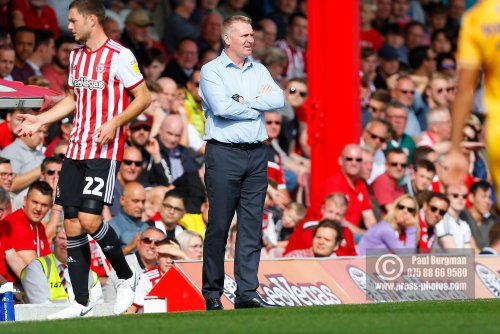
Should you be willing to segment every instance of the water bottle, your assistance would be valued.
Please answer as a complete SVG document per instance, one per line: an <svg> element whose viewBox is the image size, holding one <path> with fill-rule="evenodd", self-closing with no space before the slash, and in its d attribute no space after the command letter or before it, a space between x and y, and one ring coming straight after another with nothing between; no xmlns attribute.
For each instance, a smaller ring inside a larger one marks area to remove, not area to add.
<svg viewBox="0 0 500 334"><path fill-rule="evenodd" d="M1 321L15 321L14 302L13 291L14 293L14 288L12 283L8 282L0 287L0 293L1 297L0 302L0 311L1 315L0 317Z"/></svg>

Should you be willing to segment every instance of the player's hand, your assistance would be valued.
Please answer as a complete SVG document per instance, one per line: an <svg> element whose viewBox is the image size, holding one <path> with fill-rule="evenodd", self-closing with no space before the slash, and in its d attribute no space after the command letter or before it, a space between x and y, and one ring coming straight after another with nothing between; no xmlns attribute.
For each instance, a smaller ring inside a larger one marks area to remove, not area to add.
<svg viewBox="0 0 500 334"><path fill-rule="evenodd" d="M21 123L15 130L14 128L14 134L18 136L30 136L37 132L41 127L43 125L38 116L30 114L19 114L15 117L22 122Z"/></svg>
<svg viewBox="0 0 500 334"><path fill-rule="evenodd" d="M265 84L267 85L262 85L259 91L260 94L263 94L268 93L272 91L272 89L271 85L269 85Z"/></svg>
<svg viewBox="0 0 500 334"><path fill-rule="evenodd" d="M466 158L464 154L459 150L451 150L446 157L448 164L448 176L450 185L462 184L468 170L468 163Z"/></svg>
<svg viewBox="0 0 500 334"><path fill-rule="evenodd" d="M107 122L106 122L94 133L93 137L92 137L95 142L101 145L104 145L108 143L112 140L114 139L117 127L113 121L112 120Z"/></svg>

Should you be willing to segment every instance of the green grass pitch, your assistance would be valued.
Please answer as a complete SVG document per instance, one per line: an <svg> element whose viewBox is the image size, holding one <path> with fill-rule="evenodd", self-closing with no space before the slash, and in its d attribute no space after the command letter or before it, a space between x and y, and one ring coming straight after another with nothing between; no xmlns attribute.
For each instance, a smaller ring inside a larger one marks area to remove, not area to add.
<svg viewBox="0 0 500 334"><path fill-rule="evenodd" d="M15 333L27 334L31 333L100 334L118 333L122 334L183 333L196 334L215 333L219 334L226 333L238 334L243 333L375 333L423 333L427 334L462 333L499 333L500 299L483 300L447 301L438 302L434 301L331 306L241 310L229 311L131 315L97 318L74 319L59 321L52 321L0 323L0 334Z"/></svg>

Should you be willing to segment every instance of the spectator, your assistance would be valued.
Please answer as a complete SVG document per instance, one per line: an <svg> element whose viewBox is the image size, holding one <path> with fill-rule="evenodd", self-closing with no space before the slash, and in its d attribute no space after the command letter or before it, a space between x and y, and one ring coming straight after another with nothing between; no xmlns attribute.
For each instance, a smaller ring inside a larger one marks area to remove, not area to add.
<svg viewBox="0 0 500 334"><path fill-rule="evenodd" d="M276 83L281 87L283 86L285 80L282 75L284 69L287 61L287 57L283 50L275 47L264 48L258 57L261 61L261 62L268 70ZM256 49L254 46L254 52Z"/></svg>
<svg viewBox="0 0 500 334"><path fill-rule="evenodd" d="M41 170L39 181L44 181L48 183L53 190L53 195L52 202L54 202L56 189L59 179L60 172L62 167L62 160L58 157L46 157L42 162L40 166ZM63 223L62 210L61 205L53 204L46 214L42 222L45 226L46 235L48 240L52 240L55 236L57 226ZM12 202L12 212L23 207L28 188L27 187L13 197Z"/></svg>
<svg viewBox="0 0 500 334"><path fill-rule="evenodd" d="M2 150L9 145L14 142L15 138L14 131L21 123L21 119L20 121L16 116L23 113L30 113L34 112L30 109L26 109L21 108L17 109L7 109L6 118L4 122L0 123L0 149Z"/></svg>
<svg viewBox="0 0 500 334"><path fill-rule="evenodd" d="M404 193L404 188L398 183L403 177L405 175L407 166L408 166L407 157L405 153L402 149L396 148L388 151L386 155L386 164L385 162L386 171L375 179L371 185L375 198L378 204L383 210L384 212L388 212L391 204Z"/></svg>
<svg viewBox="0 0 500 334"><path fill-rule="evenodd" d="M394 201L385 219L379 222L368 230L361 239L358 245L358 255L367 255L368 250L376 250L377 253L385 254L389 252L396 253L414 253L418 239L418 230L417 232L418 222L417 218L418 210L418 205L415 199L409 195L403 195ZM404 233L405 237L405 241L400 241L400 236Z"/></svg>
<svg viewBox="0 0 500 334"><path fill-rule="evenodd" d="M470 207L463 210L460 214L460 218L468 223L470 229L478 250L482 250L483 248L488 247L490 243L489 236L491 230L496 220L494 216L490 212L492 205L491 194L492 196L491 185L487 181L479 180L471 185L468 197L470 203Z"/></svg>
<svg viewBox="0 0 500 334"><path fill-rule="evenodd" d="M424 42L425 34L425 28L423 24L417 21L409 21L404 27L404 32L405 44L403 49L403 56L404 58L403 62L407 64L409 63L408 55L411 50L420 46L423 46Z"/></svg>
<svg viewBox="0 0 500 334"><path fill-rule="evenodd" d="M414 167L411 173L411 177L409 180L410 182L405 185L406 187L405 192L415 197L420 193L426 190L430 189L432 182L436 174L436 169L433 163L427 160L420 160L414 163Z"/></svg>
<svg viewBox="0 0 500 334"><path fill-rule="evenodd" d="M285 107L279 110L283 117L282 122L282 130L280 134L280 145L285 152L290 155L295 152L309 154L309 147L307 143L307 116L305 113L305 109L301 106L305 103L308 93L307 81L300 78L294 78L289 80L284 89L285 101Z"/></svg>
<svg viewBox="0 0 500 334"><path fill-rule="evenodd" d="M198 47L195 40L191 38L180 39L173 53L173 58L168 63L161 76L172 78L176 83L178 85L185 87L187 82L191 77L196 67L198 60Z"/></svg>
<svg viewBox="0 0 500 334"><path fill-rule="evenodd" d="M49 6L47 0L18 0L13 2L13 9L15 16L14 27L27 26L32 29L47 29L51 31L56 39L58 37L60 32L56 14L53 8Z"/></svg>
<svg viewBox="0 0 500 334"><path fill-rule="evenodd" d="M109 16L107 16L104 21L103 24L103 29L107 36L115 41L121 41L122 35L122 30L121 30L119 22L117 21L113 18Z"/></svg>
<svg viewBox="0 0 500 334"><path fill-rule="evenodd" d="M427 105L429 109L445 108L449 108L448 89L448 78L442 74L436 73L432 75L428 86L426 90L427 100Z"/></svg>
<svg viewBox="0 0 500 334"><path fill-rule="evenodd" d="M20 257L16 251L10 243L9 239L5 237L0 228L0 285L10 282L15 283L17 278L21 278L21 273L25 265L24 261ZM8 195L2 190L0 190L0 194L3 191L6 196L0 195L0 205L3 205L4 201L1 200L1 197L8 198Z"/></svg>
<svg viewBox="0 0 500 334"><path fill-rule="evenodd" d="M340 223L334 220L324 219L318 224L313 233L312 244L311 248L295 250L288 253L285 257L293 258L300 257L329 257L336 256L336 253L343 239L343 229Z"/></svg>
<svg viewBox="0 0 500 334"><path fill-rule="evenodd" d="M140 59L141 67L143 71L145 78L150 81L155 82L159 79L162 73L165 69L165 64L166 60L163 54L160 49L154 48L150 48L145 51L144 58Z"/></svg>
<svg viewBox="0 0 500 334"><path fill-rule="evenodd" d="M337 173L325 180L321 194L321 198L326 198L330 193L338 191L344 194L348 200L348 207L345 215L345 219L356 227L361 228L361 218L363 218L364 225L369 228L376 223L375 217L371 207L368 191L365 183L360 177L360 171L362 160L362 150L360 146L356 144L347 144L343 149L339 161L340 169Z"/></svg>
<svg viewBox="0 0 500 334"><path fill-rule="evenodd" d="M383 150L385 149L389 134L389 127L388 123L383 120L379 119L373 119L369 122L368 122L363 132L361 140L361 146L370 147L374 152L374 158L372 174L367 182L370 184L380 175L385 172L385 165L386 159Z"/></svg>
<svg viewBox="0 0 500 334"><path fill-rule="evenodd" d="M11 74L14 68L15 64L15 51L13 47L9 45L2 45L0 48L0 78L5 80L12 81L13 79Z"/></svg>
<svg viewBox="0 0 500 334"><path fill-rule="evenodd" d="M269 178L276 182L279 195L275 198L277 206L284 208L291 200L290 193L288 192L285 180L283 164L279 154L271 144L271 141L278 138L281 128L281 121L282 117L280 113L275 112L273 113L265 113L266 130L268 135L268 140L265 142L267 151L268 163L268 178Z"/></svg>
<svg viewBox="0 0 500 334"><path fill-rule="evenodd" d="M179 192L175 190L171 190L166 193L161 206L160 211L160 220L155 222L155 226L166 234L167 237L174 239L180 235L184 229L180 225L179 223L186 211L185 208L185 199L180 196Z"/></svg>
<svg viewBox="0 0 500 334"><path fill-rule="evenodd" d="M187 116L190 124L194 127L200 136L202 137L204 136L205 124L206 121L203 109L201 103L201 99L199 95L200 70L195 70L189 80L186 84L187 89L185 90L186 96L184 102L184 106L187 112Z"/></svg>
<svg viewBox="0 0 500 334"><path fill-rule="evenodd" d="M195 40L199 34L199 30L196 24L190 18L196 7L195 0L180 0L175 4L177 5L171 15L166 19L163 37L163 41L167 48L168 53L172 54L183 39L188 38Z"/></svg>
<svg viewBox="0 0 500 334"><path fill-rule="evenodd" d="M207 63L217 58L219 55L218 53L211 49L204 49L206 50L202 50L199 54L199 60L196 68L201 71L201 67Z"/></svg>
<svg viewBox="0 0 500 334"><path fill-rule="evenodd" d="M221 34L223 18L219 12L210 12L204 16L201 22L200 35L197 40L198 50L202 51L208 48L213 50L218 53L222 52L223 44L221 38Z"/></svg>
<svg viewBox="0 0 500 334"><path fill-rule="evenodd" d="M436 55L430 47L426 46L420 46L413 49L409 52L409 64L413 71L411 77L417 87L418 92L422 93L429 84L429 78L436 70Z"/></svg>
<svg viewBox="0 0 500 334"><path fill-rule="evenodd" d="M445 108L440 107L435 109L430 110L428 116L428 130L422 133L421 140L416 144L419 146L428 146L434 149L438 154L442 154L447 153L450 147L451 127L451 118L449 110Z"/></svg>
<svg viewBox="0 0 500 334"><path fill-rule="evenodd" d="M361 3L360 8L360 32L361 48L371 48L376 52L381 47L384 42L382 35L376 30L372 27L371 22L375 19L376 15L376 8L373 4L365 3Z"/></svg>
<svg viewBox="0 0 500 334"><path fill-rule="evenodd" d="M447 187L447 197L450 203L447 213L439 223L435 227L435 235L437 240L433 244L432 249L437 251L452 252L458 248L473 248L471 235L471 231L468 224L459 217L460 212L465 209L465 207L467 196L467 188L464 184L458 185L454 184Z"/></svg>
<svg viewBox="0 0 500 334"><path fill-rule="evenodd" d="M453 53L439 53L437 57L437 71L445 75L448 79L451 77L451 78L456 77L457 71L457 66L455 57ZM453 90L449 89L447 90L448 94L453 93L455 93L456 87L447 87L449 88L453 88Z"/></svg>
<svg viewBox="0 0 500 334"><path fill-rule="evenodd" d="M11 206L10 199L13 181L13 180L16 176L16 174L12 172L12 167L10 163L10 160L2 157L0 157L0 187L4 189L5 191L9 193L9 199L8 208L9 212L11 210Z"/></svg>
<svg viewBox="0 0 500 334"><path fill-rule="evenodd" d="M390 21L394 22L403 27L409 22L411 21L411 17L408 14L410 7L410 1L408 0L397 0L392 2Z"/></svg>
<svg viewBox="0 0 500 334"><path fill-rule="evenodd" d="M140 237L137 243L137 250L135 253L124 256L129 266L139 273L141 273L155 266L157 259L157 247L165 237L164 233L160 230L154 227L149 227L141 232ZM112 269L104 288L104 299L106 303L114 303L116 297L116 293L118 282L118 278L115 271Z"/></svg>
<svg viewBox="0 0 500 334"><path fill-rule="evenodd" d="M14 80L23 82L25 83L27 79L35 74L33 69L27 62L27 61L34 51L35 45L35 34L34 30L25 26L21 26L14 31L13 36L13 42L16 55L15 64L14 68L11 74Z"/></svg>
<svg viewBox="0 0 500 334"><path fill-rule="evenodd" d="M122 196L125 185L130 182L137 181L143 168L143 159L140 150L135 147L131 146L124 149L123 155L123 159L116 177L115 186L113 192L113 204L105 209L106 216L104 217L108 220L120 213L121 207L121 201L117 201ZM110 215L108 217L108 209Z"/></svg>
<svg viewBox="0 0 500 334"><path fill-rule="evenodd" d="M40 167L45 155L36 149L43 141L46 130L46 126L42 126L42 128L31 136L25 136L16 138L13 143L7 146L0 154L0 156L10 160L13 172L16 173L16 177L13 182L12 188L12 192L18 193L40 177L41 173Z"/></svg>
<svg viewBox="0 0 500 334"><path fill-rule="evenodd" d="M55 57L53 58L53 62L42 67L42 75L48 80L50 84L49 88L63 95L67 83L69 72L69 57L70 53L77 45L72 36L66 35L61 35L55 42Z"/></svg>
<svg viewBox="0 0 500 334"><path fill-rule="evenodd" d="M239 15L248 17L249 15L241 9L246 5L247 1L245 0L225 0L217 9L217 11L221 14L223 19L226 19L232 16Z"/></svg>
<svg viewBox="0 0 500 334"><path fill-rule="evenodd" d="M431 44L432 50L436 53L434 54L447 53L451 53L454 51L452 39L444 29L440 29L433 32L431 38Z"/></svg>
<svg viewBox="0 0 500 334"><path fill-rule="evenodd" d="M493 255L497 255L500 254L500 224L496 223L492 227L490 231L489 238L490 242L489 246L484 248L481 252L481 254Z"/></svg>
<svg viewBox="0 0 500 334"><path fill-rule="evenodd" d="M146 50L153 47L163 50L163 46L152 38L147 29L153 24L147 13L141 9L137 9L130 12L125 19L125 28L121 36L121 43L133 52L137 59L141 59L145 58Z"/></svg>
<svg viewBox="0 0 500 334"><path fill-rule="evenodd" d="M163 199L167 191L173 189L173 186L168 187L162 186L153 186L155 187L145 189L146 193L145 209L143 215L143 220L149 220L147 219L155 220L160 220L159 212L162 205Z"/></svg>
<svg viewBox="0 0 500 334"><path fill-rule="evenodd" d="M444 217L449 207L450 202L444 194L434 192L430 192L423 202L422 208L419 213L419 231L420 231L418 247L420 253L427 253L432 248L433 244L436 240L435 233L435 227Z"/></svg>
<svg viewBox="0 0 500 334"><path fill-rule="evenodd" d="M363 129L366 125L371 119L379 118L377 119L386 119L386 113L387 105L390 101L390 97L386 90L378 89L370 95L370 98L366 107L363 111L362 118L362 123Z"/></svg>
<svg viewBox="0 0 500 334"><path fill-rule="evenodd" d="M376 72L378 64L377 59L377 55L375 51L371 48L367 47L361 47L361 73L367 78L370 83L371 90L375 90L374 82L377 74Z"/></svg>
<svg viewBox="0 0 500 334"><path fill-rule="evenodd" d="M121 211L109 221L109 225L114 229L120 241L124 255L126 255L134 252L137 246L140 233L148 227L148 224L142 220L142 214L144 210L145 198L145 191L143 185L135 181L131 181L126 183L123 189L123 192L119 199L121 207Z"/></svg>
<svg viewBox="0 0 500 334"><path fill-rule="evenodd" d="M35 44L33 53L29 57L26 62L31 66L34 72L34 75L38 76L42 76L41 68L46 65L52 63L55 54L54 41L54 37L51 31L47 30L35 30Z"/></svg>
<svg viewBox="0 0 500 334"><path fill-rule="evenodd" d="M412 137L404 132L406 128L407 124L407 115L408 111L405 105L397 101L393 100L388 104L386 112L386 119L392 128L391 134L392 139L388 142L387 149L399 148L404 151L408 158L408 163L413 163L413 154L415 150L416 146L415 142Z"/></svg>
<svg viewBox="0 0 500 334"><path fill-rule="evenodd" d="M8 191L4 189L2 184L2 186L0 186L0 221L2 221L5 217L11 213L11 208L10 197ZM2 174L3 174L1 165L2 166L3 165L2 160L0 157L0 178L2 178L2 182L3 184L3 179ZM0 230L0 239L1 237L1 228Z"/></svg>
<svg viewBox="0 0 500 334"><path fill-rule="evenodd" d="M264 34L264 46L266 49L271 47L274 45L277 35L277 27L276 23L272 20L268 18L263 18L265 19L261 19L258 23L263 28Z"/></svg>
<svg viewBox="0 0 500 334"><path fill-rule="evenodd" d="M68 275L67 264L68 257L67 250L67 241L66 234L63 228L59 228L53 241L53 252L45 256L36 258L35 260L30 262L21 275L21 281L24 291L24 296L27 304L36 304L70 303L74 302L74 295L69 274ZM97 304L103 302L103 295L101 285L95 272L89 270L89 289L92 301Z"/></svg>
<svg viewBox="0 0 500 334"><path fill-rule="evenodd" d="M215 12L217 11L217 7L219 3L219 0L201 0L197 2L197 5L192 15L191 16L191 20L196 23L195 24L199 26L206 15L210 13Z"/></svg>
<svg viewBox="0 0 500 334"><path fill-rule="evenodd" d="M376 13L375 18L372 22L373 27L382 33L386 33L385 32L389 23L389 19L391 15L392 0L377 0L376 3Z"/></svg>
<svg viewBox="0 0 500 334"><path fill-rule="evenodd" d="M297 5L297 0L275 0L275 10L269 14L269 18L273 20L277 28L277 32L276 36L279 40L286 36L290 18L292 14L296 13Z"/></svg>
<svg viewBox="0 0 500 334"><path fill-rule="evenodd" d="M17 210L5 218L1 225L4 238L8 238L10 243L24 262L24 265L28 265L32 260L38 257L48 255L51 251L42 220L52 204L52 199L53 191L49 184L43 181L37 181L31 185L26 196L23 208Z"/></svg>
<svg viewBox="0 0 500 334"><path fill-rule="evenodd" d="M395 87L391 91L391 97L395 100L401 103L407 107L407 122L406 127L404 132L414 138L420 138L422 126L420 120L421 117L425 122L425 113L421 110L414 107L415 94L416 90L415 84L413 80L410 76L404 75L399 75L396 80Z"/></svg>
<svg viewBox="0 0 500 334"><path fill-rule="evenodd" d="M150 180L152 184L165 185L171 185L185 173L192 173L198 171L200 164L197 160L196 152L189 148L185 147L179 143L183 131L183 125L179 115L168 115L164 119L160 128L158 136L155 140L156 143L149 151L152 157L152 164L149 170Z"/></svg>
<svg viewBox="0 0 500 334"><path fill-rule="evenodd" d="M347 256L356 256L355 244L352 230L355 233L361 234L363 231L345 219L346 210L348 209L348 201L345 195L340 192L333 192L327 196L321 209L322 216L321 220L332 220L341 223L342 236L337 253L338 255ZM319 222L317 221L305 221L299 224L290 237L289 242L285 251L285 255L295 250L307 249L312 246L313 234Z"/></svg>
<svg viewBox="0 0 500 334"><path fill-rule="evenodd" d="M277 221L275 226L278 239L278 247L282 249L286 249L290 238L295 229L302 221L306 215L306 209L304 205L297 202L290 202L285 208L281 217L281 219Z"/></svg>
<svg viewBox="0 0 500 334"><path fill-rule="evenodd" d="M58 143L62 140L69 141L70 136L74 118L75 117L71 114L63 118L59 123L59 136L55 138L50 142L45 151L45 156L52 156L53 154L54 149Z"/></svg>
<svg viewBox="0 0 500 334"><path fill-rule="evenodd" d="M155 284L157 284L163 276L172 266L176 260L183 260L187 259L185 254L184 254L176 243L172 242L171 243L158 246L157 251L157 259L158 265L155 266L145 271L141 276L135 292L134 301L126 313L135 313L141 310L144 305L144 300Z"/></svg>
<svg viewBox="0 0 500 334"><path fill-rule="evenodd" d="M307 69L307 63L305 47L307 40L307 25L308 23L306 14L301 13L294 13L289 18L289 23L286 36L282 39L276 41L275 45L284 51L287 56L287 63L282 76L289 80L293 78L301 78L306 77Z"/></svg>
<svg viewBox="0 0 500 334"><path fill-rule="evenodd" d="M399 72L399 68L398 51L392 46L387 44L383 44L378 51L378 61L379 65L376 71L377 74L374 80L374 84L377 89L382 89L387 90L388 88L386 81L389 77Z"/></svg>
<svg viewBox="0 0 500 334"><path fill-rule="evenodd" d="M193 231L189 230L185 230L177 237L178 243L179 241L180 248L186 255L187 259L192 260L202 260L203 256L203 239L201 235Z"/></svg>

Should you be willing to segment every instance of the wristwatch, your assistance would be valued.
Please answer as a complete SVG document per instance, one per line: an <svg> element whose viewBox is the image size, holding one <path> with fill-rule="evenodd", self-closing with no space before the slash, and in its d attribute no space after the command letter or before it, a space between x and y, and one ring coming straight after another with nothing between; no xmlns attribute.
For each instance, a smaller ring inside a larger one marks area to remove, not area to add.
<svg viewBox="0 0 500 334"><path fill-rule="evenodd" d="M240 95L238 94L234 94L233 96L232 94L232 99L237 102L241 102L238 100L240 99Z"/></svg>

